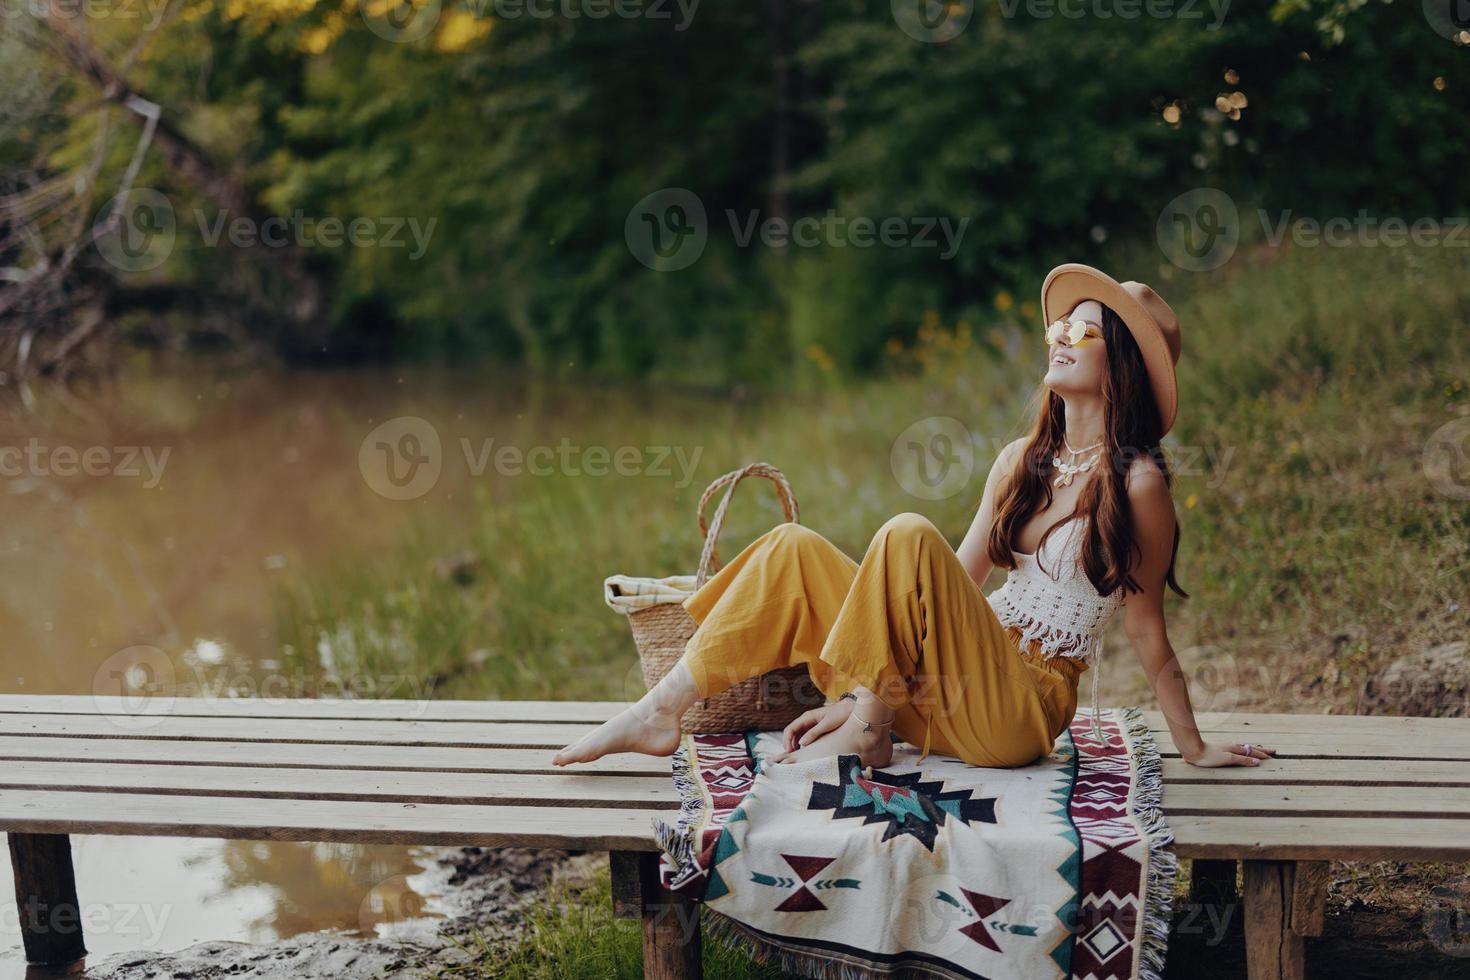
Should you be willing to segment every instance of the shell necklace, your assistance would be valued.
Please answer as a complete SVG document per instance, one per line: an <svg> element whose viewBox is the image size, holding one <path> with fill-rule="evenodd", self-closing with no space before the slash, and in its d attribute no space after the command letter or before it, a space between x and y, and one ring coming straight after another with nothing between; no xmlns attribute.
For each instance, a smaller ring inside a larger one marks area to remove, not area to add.
<svg viewBox="0 0 1470 980"><path fill-rule="evenodd" d="M1054 480L1054 486L1061 487L1070 485L1077 474L1087 472L1097 463L1101 456L1101 451L1095 454L1084 462L1078 464L1077 457L1084 453L1102 446L1102 441L1081 450L1074 450L1064 436L1063 441L1067 451L1072 457L1072 462L1063 462L1059 456L1053 456L1052 464L1058 469L1058 474Z"/></svg>

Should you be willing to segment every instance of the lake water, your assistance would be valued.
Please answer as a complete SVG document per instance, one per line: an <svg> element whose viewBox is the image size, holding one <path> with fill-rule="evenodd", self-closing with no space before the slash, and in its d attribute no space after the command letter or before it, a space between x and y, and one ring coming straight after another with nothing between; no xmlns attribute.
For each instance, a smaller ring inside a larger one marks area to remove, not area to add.
<svg viewBox="0 0 1470 980"><path fill-rule="evenodd" d="M0 692L38 694L116 693L118 669L156 655L177 670L178 693L230 692L312 694L307 678L293 676L277 662L276 607L280 577L379 554L430 509L437 520L454 519L470 475L447 465L433 495L396 501L394 485L361 456L366 436L391 417L427 416L453 426L456 420L515 420L564 395L465 373L440 371L234 372L210 369L129 374L72 394L39 391L34 412L11 406L0 421L0 487L7 517L0 535L0 624L6 637ZM374 930L387 909L416 905L382 897L408 887L421 868L408 848L109 837L74 837L78 880L93 956L129 949L173 950L205 939L263 941L321 928ZM14 906L0 926L7 967L20 962Z"/></svg>

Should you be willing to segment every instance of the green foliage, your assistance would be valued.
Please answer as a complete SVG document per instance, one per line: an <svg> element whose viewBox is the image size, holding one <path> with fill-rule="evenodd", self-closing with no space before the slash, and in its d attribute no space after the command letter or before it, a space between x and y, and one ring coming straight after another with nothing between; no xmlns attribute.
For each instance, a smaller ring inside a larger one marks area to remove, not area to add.
<svg viewBox="0 0 1470 980"><path fill-rule="evenodd" d="M1463 212L1469 152L1462 129L1470 72L1464 52L1430 27L1418 4L1305 0L1266 5L1187 6L1193 17L1035 16L1025 0L979 2L968 27L946 43L919 43L897 27L889 0L759 4L706 0L686 26L675 18L502 17L493 4L446 0L434 31L412 44L384 41L362 13L409 0L191 0L142 47L129 75L186 132L241 175L272 214L418 222L428 246L312 248L313 265L332 283L330 356L487 357L553 372L725 381L771 381L798 372L846 376L873 369L890 339L910 342L929 311L950 322L988 308L999 292L1029 297L1046 267L1070 259L1116 267L1117 243L1149 240L1161 209L1181 191L1209 185L1274 213L1444 215ZM740 241L735 228L779 216L964 223L957 249L823 243L783 250ZM657 273L636 261L623 236L630 209L648 194L671 186L693 190L707 211L708 246L689 269ZM204 294L240 282L234 253L201 245L189 208L213 208L151 156L141 180L170 192L183 212L180 244L160 275ZM63 112L94 97L73 80L46 91L55 104L41 166L61 167L90 157L90 114ZM137 29L114 19L99 24L97 42L119 61ZM1155 249L1137 274L1152 280L1171 269ZM119 149L107 169L120 172L128 155Z"/></svg>

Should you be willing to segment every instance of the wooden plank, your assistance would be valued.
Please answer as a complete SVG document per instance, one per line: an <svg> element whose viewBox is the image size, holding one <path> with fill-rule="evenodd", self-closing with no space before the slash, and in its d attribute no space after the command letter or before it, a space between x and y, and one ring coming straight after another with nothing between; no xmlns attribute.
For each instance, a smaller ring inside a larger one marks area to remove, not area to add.
<svg viewBox="0 0 1470 980"><path fill-rule="evenodd" d="M1250 740L1260 742L1278 751L1278 757L1400 760L1404 759L1445 760L1470 760L1470 724L1462 732L1435 736L1431 739L1403 737L1386 734L1325 734L1279 733L1252 736ZM1161 756L1180 756L1168 732L1154 732L1153 737ZM1259 769L1264 770L1270 767L1270 761L1263 761Z"/></svg>
<svg viewBox="0 0 1470 980"><path fill-rule="evenodd" d="M1324 862L1297 862L1295 866L1290 919L1292 931L1301 936L1320 936L1324 930L1326 901L1329 882L1329 863Z"/></svg>
<svg viewBox="0 0 1470 980"><path fill-rule="evenodd" d="M338 843L501 847L510 846L593 850L657 851L651 820L670 818L667 810L642 809L463 805L236 798L224 807L219 798L145 794L100 794L86 792L9 790L0 794L0 831L28 833L141 835Z"/></svg>
<svg viewBox="0 0 1470 980"><path fill-rule="evenodd" d="M1290 929L1293 871L1291 862L1250 860L1243 867L1247 967L1250 980L1303 980L1305 973L1304 948L1301 936Z"/></svg>
<svg viewBox="0 0 1470 980"><path fill-rule="evenodd" d="M1288 786L1223 784L1166 784L1162 800L1163 808L1169 816L1188 814L1291 816L1325 815L1371 817L1470 819L1470 787L1431 787L1408 793L1399 787L1369 786L1342 787L1334 785L1310 784ZM1465 831L1470 836L1470 822L1466 822Z"/></svg>
<svg viewBox="0 0 1470 980"><path fill-rule="evenodd" d="M315 719L280 720L265 724L253 719L158 716L144 720L103 716L19 713L0 716L0 734L10 736L174 740L225 740L266 743L270 742L525 748L559 749L596 726L584 724L456 721L452 722ZM1470 728L1468 724L1461 733L1424 740L1384 734L1325 735L1282 733L1267 742L1283 756L1394 759L1470 759ZM1161 755L1178 756L1168 732L1154 734Z"/></svg>
<svg viewBox="0 0 1470 980"><path fill-rule="evenodd" d="M1429 862L1470 860L1470 824L1463 820L1339 817L1279 817L1168 815L1168 822L1175 835L1174 850L1182 857L1368 861L1392 860Z"/></svg>
<svg viewBox="0 0 1470 980"><path fill-rule="evenodd" d="M461 722L317 719L276 720L264 723L253 719L159 716L146 718L97 715L63 715L32 713L0 714L0 735L114 739L145 738L157 740L222 740L263 743L270 742L396 745L488 746L510 748L559 748L593 729L594 725L577 723Z"/></svg>
<svg viewBox="0 0 1470 980"><path fill-rule="evenodd" d="M82 959L86 953L69 838L59 834L31 834L10 832L8 841L14 878L17 914L27 961L33 964L52 966L71 964Z"/></svg>
<svg viewBox="0 0 1470 980"><path fill-rule="evenodd" d="M42 737L0 737L0 760L104 761L131 764L167 763L185 765L242 765L247 766L436 771L449 773L484 772L570 773L669 777L671 759L623 752L592 762L564 768L550 764L554 750L399 746L373 746L321 743L311 744Z"/></svg>
<svg viewBox="0 0 1470 980"><path fill-rule="evenodd" d="M667 775L635 776L558 771L553 773L463 773L448 775L438 771L288 768L242 765L232 766L13 761L0 769L0 789L65 789L275 798L398 800L404 802L512 803L555 806L593 804L603 806L678 807L677 793ZM1167 815L1274 816L1313 815L1461 819L1470 818L1470 787L1436 788L1421 793L1405 793L1397 787L1347 787L1317 784L1288 786L1223 784L1167 784L1162 803Z"/></svg>
<svg viewBox="0 0 1470 980"><path fill-rule="evenodd" d="M167 699L161 704L109 696L0 694L0 713L108 715L128 716L157 709L173 717L227 717L244 718L441 721L488 721L538 723L600 723L628 705L627 701L345 699L200 697ZM1327 714L1202 711L1195 715L1202 732L1256 738L1273 733L1324 734L1348 733L1404 736L1413 735L1463 734L1470 725L1465 719ZM1141 712L1153 731L1168 731L1161 712L1153 708Z"/></svg>
<svg viewBox="0 0 1470 980"><path fill-rule="evenodd" d="M1470 726L1470 722L1463 718L1305 713L1269 713L1200 711L1195 716L1201 732L1236 733L1254 740L1263 733L1353 733L1394 735L1417 734L1461 734ZM1152 731L1168 731L1162 712L1152 709L1141 712Z"/></svg>
<svg viewBox="0 0 1470 980"><path fill-rule="evenodd" d="M157 713L178 717L227 717L261 719L323 719L601 723L631 703L624 701L463 700L256 698L217 696L147 700L112 696L0 694L0 714L11 713L133 715Z"/></svg>
<svg viewBox="0 0 1470 980"><path fill-rule="evenodd" d="M1396 760L1392 766L1365 765L1361 760L1278 757L1264 766L1200 768L1175 757L1161 759L1161 769L1165 782L1170 785L1191 783L1249 785L1323 783L1345 786L1470 786L1470 767L1461 760Z"/></svg>
<svg viewBox="0 0 1470 980"><path fill-rule="evenodd" d="M619 807L677 809L680 801L670 778L558 773L553 775L419 772L218 766L128 765L70 762L12 762L0 767L0 789L56 789L132 793L167 793L196 796L443 803Z"/></svg>

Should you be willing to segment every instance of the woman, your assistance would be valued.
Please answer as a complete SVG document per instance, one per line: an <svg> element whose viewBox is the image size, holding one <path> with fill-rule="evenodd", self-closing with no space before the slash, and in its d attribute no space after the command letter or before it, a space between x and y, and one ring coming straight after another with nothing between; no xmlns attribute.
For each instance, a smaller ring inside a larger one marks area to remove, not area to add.
<svg viewBox="0 0 1470 980"><path fill-rule="evenodd" d="M1104 628L1117 608L1183 758L1196 766L1257 765L1276 751L1253 743L1206 743L1196 726L1185 681L1167 637L1162 608L1165 584L1182 596L1173 571L1178 542L1167 464L1158 445L1175 420L1180 332L1173 310L1150 288L1137 282L1120 283L1088 266L1068 263L1048 274L1041 294L1049 356L1044 405L1030 434L1005 446L992 468L973 522L957 553L934 526L918 514L902 514L886 523L857 564L819 534L794 523L781 524L751 544L683 604L699 625L679 663L638 702L556 754L554 765L590 761L615 751L670 755L680 742L679 719L694 702L757 674L800 662L831 703L804 713L789 726L774 764L837 754L857 754L864 765L887 766L894 752L890 731L923 748L920 761L933 750L986 767L1021 767L1048 753L1076 714L1079 674L1092 668L1094 725L1098 653ZM987 598L979 588L996 565L1008 569L1007 582Z"/></svg>

